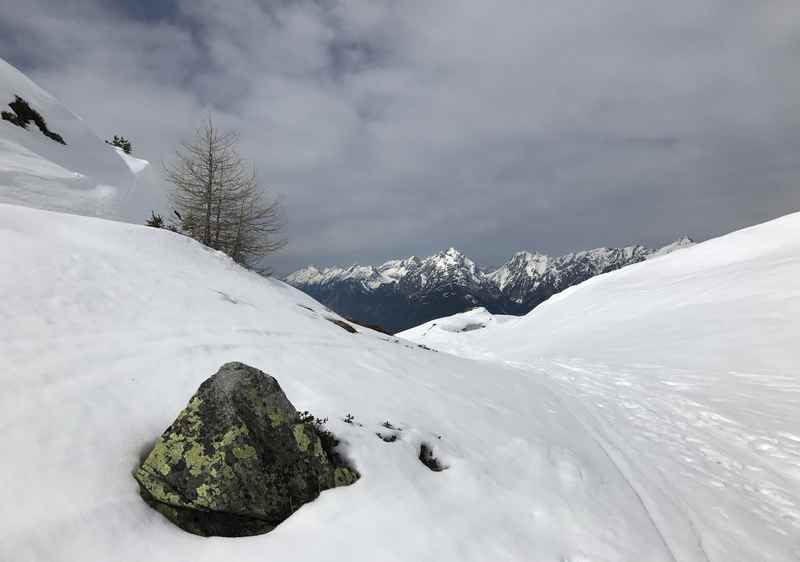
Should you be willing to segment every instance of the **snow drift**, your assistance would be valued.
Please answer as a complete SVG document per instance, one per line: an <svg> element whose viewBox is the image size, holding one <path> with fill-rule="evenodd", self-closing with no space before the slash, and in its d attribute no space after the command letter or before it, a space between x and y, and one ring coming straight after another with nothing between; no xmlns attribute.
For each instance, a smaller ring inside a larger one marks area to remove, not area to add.
<svg viewBox="0 0 800 562"><path fill-rule="evenodd" d="M150 212L143 208L144 192L156 189L156 180L147 161L121 154L98 138L87 126L83 120L11 65L0 58L0 107L5 111L10 111L8 104L19 96L44 118L49 128L63 137L66 144L62 145L45 136L33 123L25 129L0 119L0 203L12 203L47 209L86 215L142 222Z"/></svg>
<svg viewBox="0 0 800 562"><path fill-rule="evenodd" d="M397 334L399 337L457 355L472 357L480 347L476 347L472 337L458 337L468 333L492 331L500 325L519 322L519 316L492 314L483 307L477 307L472 310L433 320ZM478 352L478 356L487 354Z"/></svg>
<svg viewBox="0 0 800 562"><path fill-rule="evenodd" d="M590 279L553 297L524 317L501 324L484 321L486 329L464 332L448 331L429 325L406 331L399 336L464 356L494 360L521 369L553 390L603 445L634 487L678 560L796 560L800 554L800 350L800 212Z"/></svg>

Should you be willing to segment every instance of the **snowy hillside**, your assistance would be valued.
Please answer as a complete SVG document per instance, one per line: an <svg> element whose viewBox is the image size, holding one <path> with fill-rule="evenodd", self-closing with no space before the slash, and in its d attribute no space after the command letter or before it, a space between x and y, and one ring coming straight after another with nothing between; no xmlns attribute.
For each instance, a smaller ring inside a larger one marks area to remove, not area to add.
<svg viewBox="0 0 800 562"><path fill-rule="evenodd" d="M563 404L584 422L632 484L678 560L797 560L800 555L800 354L800 284L800 214L794 214L588 280L553 297L526 316L504 324L484 322L487 328L460 333L426 326L399 334L410 340L462 355L513 366L561 396Z"/></svg>
<svg viewBox="0 0 800 562"><path fill-rule="evenodd" d="M526 372L498 364L471 361L427 350L362 328L354 335L327 320L333 314L288 285L240 269L225 257L186 238L163 230L0 204L0 245L18 251L0 253L0 378L0 424L3 428L5 453L0 464L1 561L260 561L269 559L370 561L603 560L673 560L659 521L652 520L635 489L560 396ZM172 420L204 379L231 359L246 362L275 376L296 406L330 418L329 426L346 442L345 450L363 477L353 486L327 491L267 535L242 539L200 538L175 528L141 500L131 474L145 451ZM434 474L417 459L421 442L429 443L448 470ZM388 444L376 435L386 419L399 428L399 440ZM349 411L360 425L348 425L341 420Z"/></svg>
<svg viewBox="0 0 800 562"><path fill-rule="evenodd" d="M43 117L49 130L63 138L64 145L45 135L31 122L25 129L6 119L0 121L0 203L11 203L79 214L142 222L149 214L150 209L143 208L145 197L143 192L155 189L156 179L147 162L121 154L92 133L82 119L71 112L53 96L42 89L15 68L0 59L0 109L13 117L14 113L9 105L19 96Z"/></svg>
<svg viewBox="0 0 800 562"><path fill-rule="evenodd" d="M397 334L397 336L435 349L458 355L472 356L476 348L472 338L458 337L465 334L480 331L481 335L502 325L518 323L522 318L516 316L492 314L483 307L478 307L469 311L433 320ZM462 344L467 347L462 348Z"/></svg>

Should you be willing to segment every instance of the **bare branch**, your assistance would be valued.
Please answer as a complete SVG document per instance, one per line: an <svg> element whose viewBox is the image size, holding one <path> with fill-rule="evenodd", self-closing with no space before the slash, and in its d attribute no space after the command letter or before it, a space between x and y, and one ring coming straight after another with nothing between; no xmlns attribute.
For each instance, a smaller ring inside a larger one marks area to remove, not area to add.
<svg viewBox="0 0 800 562"><path fill-rule="evenodd" d="M244 163L237 150L238 133L217 131L210 117L196 132L192 141L182 143L176 151L173 163L163 165L165 177L172 185L171 202L182 218L182 230L188 235L211 247L223 251L245 267L258 268L264 257L281 249L287 242L280 234L285 230L286 223L279 200L271 197L258 185L254 168Z"/></svg>

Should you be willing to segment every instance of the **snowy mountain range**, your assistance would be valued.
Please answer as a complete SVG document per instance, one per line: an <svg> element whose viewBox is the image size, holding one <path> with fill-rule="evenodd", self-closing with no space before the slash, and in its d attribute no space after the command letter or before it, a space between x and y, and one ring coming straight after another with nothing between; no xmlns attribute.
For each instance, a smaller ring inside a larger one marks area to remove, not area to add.
<svg viewBox="0 0 800 562"><path fill-rule="evenodd" d="M555 257L536 252L519 252L497 270L489 271L483 270L464 254L453 248L425 258L413 257L388 261L381 265L320 268L310 266L288 275L286 281L345 316L366 323L379 325L392 332L400 331L433 319L481 306L496 314L525 314L554 294L594 276L693 245L693 241L685 236L657 250L638 245L621 248L599 248Z"/></svg>

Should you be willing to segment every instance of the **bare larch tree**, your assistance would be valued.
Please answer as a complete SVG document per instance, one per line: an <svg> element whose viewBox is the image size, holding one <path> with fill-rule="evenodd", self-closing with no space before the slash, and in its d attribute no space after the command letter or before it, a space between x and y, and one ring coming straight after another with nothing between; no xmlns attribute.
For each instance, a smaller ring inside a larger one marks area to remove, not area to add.
<svg viewBox="0 0 800 562"><path fill-rule="evenodd" d="M220 132L210 119L196 131L193 141L181 143L173 163L164 165L166 177L173 187L171 195L172 203L181 218L180 231L212 248L223 251L244 266L264 273L268 271L263 265L263 257L284 247L286 241L281 235L285 225L279 201L267 195L258 185L254 168L243 161L237 150L238 136L235 132Z"/></svg>

